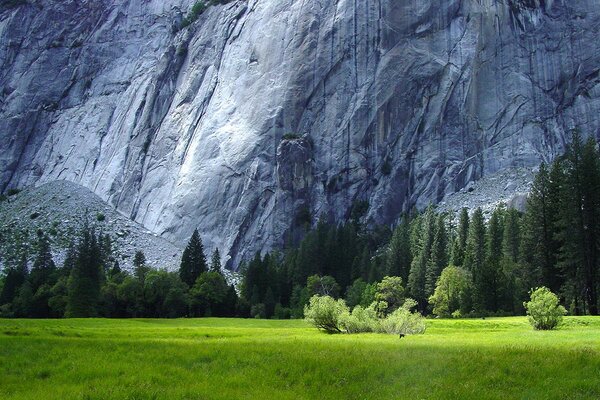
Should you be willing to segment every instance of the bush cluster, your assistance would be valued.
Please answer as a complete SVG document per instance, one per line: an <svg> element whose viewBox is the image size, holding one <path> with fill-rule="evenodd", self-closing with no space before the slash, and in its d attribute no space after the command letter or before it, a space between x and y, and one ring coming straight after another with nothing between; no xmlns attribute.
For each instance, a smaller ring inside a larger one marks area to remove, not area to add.
<svg viewBox="0 0 600 400"><path fill-rule="evenodd" d="M304 310L305 320L317 328L329 333L366 333L370 332L403 335L424 333L426 328L424 318L420 313L411 311L417 304L413 299L406 299L403 305L386 315L380 311L389 307L383 301L375 302L365 308L359 305L351 311L343 299L336 300L329 296L314 295Z"/></svg>

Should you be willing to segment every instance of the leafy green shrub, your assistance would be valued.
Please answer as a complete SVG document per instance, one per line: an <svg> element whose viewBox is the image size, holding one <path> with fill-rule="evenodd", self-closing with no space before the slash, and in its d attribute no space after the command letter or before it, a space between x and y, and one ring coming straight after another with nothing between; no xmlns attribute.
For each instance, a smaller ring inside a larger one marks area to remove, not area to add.
<svg viewBox="0 0 600 400"><path fill-rule="evenodd" d="M102 213L97 213L96 218L98 222L101 222L105 221L106 218L104 214Z"/></svg>
<svg viewBox="0 0 600 400"><path fill-rule="evenodd" d="M323 330L328 333L342 333L341 321L342 315L350 312L343 299L336 300L329 296L323 296L315 295L310 299L309 303L304 310L305 320L317 328Z"/></svg>
<svg viewBox="0 0 600 400"><path fill-rule="evenodd" d="M556 328L562 321L563 315L566 315L566 310L563 306L559 304L559 298L546 287L539 287L531 292L531 300L524 303L530 324L537 330L551 330Z"/></svg>
<svg viewBox="0 0 600 400"><path fill-rule="evenodd" d="M390 314L380 322L378 329L378 333L384 333L401 335L416 334L423 334L426 328L425 323L425 318L419 313L410 311L418 304L414 299L407 299L402 306Z"/></svg>
<svg viewBox="0 0 600 400"><path fill-rule="evenodd" d="M358 305L350 312L343 313L340 319L340 325L346 333L356 333L373 332L379 324L376 311L373 306L364 308Z"/></svg>
<svg viewBox="0 0 600 400"><path fill-rule="evenodd" d="M413 299L407 299L402 306L384 318L379 318L381 314L378 310L380 303L386 302L373 302L367 309L357 305L351 312L343 300L336 300L329 296L321 296L315 295L310 300L309 304L304 308L305 319L314 326L329 333L355 333L372 332L394 334L421 334L425 332L425 319L421 314L410 312L417 304Z"/></svg>

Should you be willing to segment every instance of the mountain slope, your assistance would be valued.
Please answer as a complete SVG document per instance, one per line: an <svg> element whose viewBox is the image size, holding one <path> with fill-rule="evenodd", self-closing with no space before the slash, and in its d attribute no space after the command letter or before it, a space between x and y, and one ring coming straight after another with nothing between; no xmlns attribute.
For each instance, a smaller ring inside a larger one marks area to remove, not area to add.
<svg viewBox="0 0 600 400"><path fill-rule="evenodd" d="M354 1L348 0L242 0L208 8L193 25L181 30L175 29L191 8L192 0L29 1L0 11L0 189L19 187L62 179L82 184L145 227L179 244L198 226L209 249L218 246L231 256L231 265L259 250L266 250L295 235L297 221L324 215L341 221L359 201L370 203L365 219L374 223L392 223L404 209L439 201L481 177L513 167L532 167L563 152L571 128L579 127L585 135L597 135L600 127L600 48L596 35L600 28L600 3L590 0L452 0L404 2L393 0Z"/></svg>

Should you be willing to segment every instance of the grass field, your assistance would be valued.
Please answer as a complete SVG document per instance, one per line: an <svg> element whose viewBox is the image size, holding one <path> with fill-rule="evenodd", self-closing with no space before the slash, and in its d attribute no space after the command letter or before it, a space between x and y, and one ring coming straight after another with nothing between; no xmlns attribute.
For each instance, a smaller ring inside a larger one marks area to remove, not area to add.
<svg viewBox="0 0 600 400"><path fill-rule="evenodd" d="M274 321L219 319L144 320L0 320L0 399L375 399L600 399L600 317L569 317L559 331L538 332L531 330L524 317L480 320L431 320L424 335L403 338L374 334L352 335L327 335L310 328L302 321Z"/></svg>

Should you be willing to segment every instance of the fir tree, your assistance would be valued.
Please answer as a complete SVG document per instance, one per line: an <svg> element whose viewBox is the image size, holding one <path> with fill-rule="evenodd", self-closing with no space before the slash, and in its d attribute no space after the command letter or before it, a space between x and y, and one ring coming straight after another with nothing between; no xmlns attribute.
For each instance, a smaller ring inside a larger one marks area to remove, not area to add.
<svg viewBox="0 0 600 400"><path fill-rule="evenodd" d="M30 276L31 288L34 294L38 289L38 288L44 284L54 285L57 279L51 280L52 276L56 271L56 266L52 257L49 238L43 234L39 236L37 246L37 253L32 268Z"/></svg>
<svg viewBox="0 0 600 400"><path fill-rule="evenodd" d="M207 271L207 265L202 242L198 230L195 230L192 235L183 253L179 271L179 275L182 281L190 287L194 285L200 274Z"/></svg>
<svg viewBox="0 0 600 400"><path fill-rule="evenodd" d="M221 263L221 258L218 247L217 249L216 247L212 255L210 269L212 272L216 272L221 273L221 268L222 270Z"/></svg>
<svg viewBox="0 0 600 400"><path fill-rule="evenodd" d="M464 266L467 271L472 273L474 284L473 290L474 302L474 306L480 311L485 310L485 286L484 282L485 278L485 268L486 248L485 243L486 231L484 218L482 209L478 208L473 214L470 222L469 233L465 253Z"/></svg>
<svg viewBox="0 0 600 400"><path fill-rule="evenodd" d="M81 318L82 317L93 317L98 315L98 304L100 300L100 291L104 276L104 267L102 264L103 257L100 244L94 231L86 224L83 229L81 235L77 248L77 254L75 262L68 281L68 298L66 312L67 317Z"/></svg>
<svg viewBox="0 0 600 400"><path fill-rule="evenodd" d="M448 266L447 243L448 242L445 218L443 214L439 214L437 218L435 231L430 258L427 264L425 288L425 293L428 299L433 294L436 286L436 283L443 270Z"/></svg>
<svg viewBox="0 0 600 400"><path fill-rule="evenodd" d="M404 282L407 282L412 260L410 241L410 222L407 216L404 216L394 231L387 252L386 269L386 273L391 276L398 276L402 278Z"/></svg>
<svg viewBox="0 0 600 400"><path fill-rule="evenodd" d="M425 311L427 299L426 289L426 280L427 264L431 257L431 253L435 232L436 221L435 214L432 207L430 205L424 215L418 218L423 222L417 222L413 230L413 251L414 256L408 280L408 287L410 296L418 302L420 310ZM422 226L422 231L416 227L417 226Z"/></svg>
<svg viewBox="0 0 600 400"><path fill-rule="evenodd" d="M469 226L470 220L468 210L466 207L461 210L459 221L456 238L452 249L451 263L455 266L462 267L464 263L465 251L466 251L467 241L469 230Z"/></svg>
<svg viewBox="0 0 600 400"><path fill-rule="evenodd" d="M502 286L503 276L501 269L501 263L503 255L503 208L498 208L493 212L488 224L486 245L487 249L486 260L481 271L477 288L477 292L485 310L496 312L499 310L499 306L501 302L501 295L500 290Z"/></svg>
<svg viewBox="0 0 600 400"><path fill-rule="evenodd" d="M133 262L134 270L134 274L137 279L143 284L146 276L150 269L146 264L146 259L145 254L141 251L136 251Z"/></svg>

